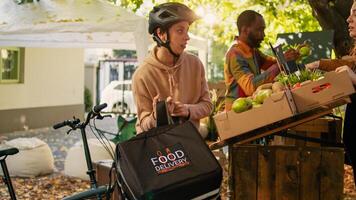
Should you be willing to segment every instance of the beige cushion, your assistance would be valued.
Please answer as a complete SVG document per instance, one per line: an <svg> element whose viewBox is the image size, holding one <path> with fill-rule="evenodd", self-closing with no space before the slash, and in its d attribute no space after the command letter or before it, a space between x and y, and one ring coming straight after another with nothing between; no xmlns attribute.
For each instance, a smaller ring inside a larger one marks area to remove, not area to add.
<svg viewBox="0 0 356 200"><path fill-rule="evenodd" d="M71 176L79 178L86 180L89 180L89 176L85 173L88 171L84 153L83 143L81 142L77 142L74 146L69 149L65 162L64 171L65 175ZM111 159L113 159L112 158L99 141L95 138L88 140L88 143L90 151L92 162L96 162L100 160ZM110 143L110 144L113 150L115 150L115 144L111 142Z"/></svg>
<svg viewBox="0 0 356 200"><path fill-rule="evenodd" d="M54 169L54 159L51 150L48 145L43 141L37 138L34 137L30 138L17 138L4 143L9 146L19 148L19 153L7 157L6 162L9 172L11 176L27 177L31 177L53 173ZM2 176L2 169L1 174Z"/></svg>

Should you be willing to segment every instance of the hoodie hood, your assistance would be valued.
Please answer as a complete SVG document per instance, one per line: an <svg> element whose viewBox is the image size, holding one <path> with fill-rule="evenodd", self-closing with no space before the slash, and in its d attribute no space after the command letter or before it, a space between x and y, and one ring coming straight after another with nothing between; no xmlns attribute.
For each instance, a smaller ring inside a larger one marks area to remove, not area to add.
<svg viewBox="0 0 356 200"><path fill-rule="evenodd" d="M159 68L159 69L167 71L167 70L172 71L173 71L181 66L185 56L185 52L182 53L179 57L176 63L172 68L172 66L168 66L160 62L157 58L155 53L157 50L157 46L156 45L150 53L150 55L143 61L153 66L154 67Z"/></svg>
<svg viewBox="0 0 356 200"><path fill-rule="evenodd" d="M157 50L157 45L150 53L150 55L143 61L146 63L153 67L154 67L166 72L167 73L169 85L170 93L171 96L174 96L174 88L176 88L178 83L177 77L175 76L181 67L186 55L185 51L181 54L176 63L174 66L169 66L162 63L158 60L155 53Z"/></svg>

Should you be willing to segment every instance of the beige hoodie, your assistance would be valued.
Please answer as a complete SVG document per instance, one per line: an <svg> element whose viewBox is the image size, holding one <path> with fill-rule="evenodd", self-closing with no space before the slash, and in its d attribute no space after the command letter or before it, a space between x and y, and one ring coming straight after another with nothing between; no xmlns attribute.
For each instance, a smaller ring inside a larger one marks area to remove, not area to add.
<svg viewBox="0 0 356 200"><path fill-rule="evenodd" d="M204 117L208 116L211 111L212 107L211 103L203 65L196 56L186 53L182 53L175 66L171 67L164 65L158 61L154 53L157 49L155 48L138 68L133 75L133 92L137 110L138 118L136 126L137 133L148 130L156 126L156 121L153 116L153 105L152 107L153 98L159 94L161 99L165 99L169 96L173 97L173 101L179 101L187 105L190 111L190 120L199 128L199 120Z"/></svg>

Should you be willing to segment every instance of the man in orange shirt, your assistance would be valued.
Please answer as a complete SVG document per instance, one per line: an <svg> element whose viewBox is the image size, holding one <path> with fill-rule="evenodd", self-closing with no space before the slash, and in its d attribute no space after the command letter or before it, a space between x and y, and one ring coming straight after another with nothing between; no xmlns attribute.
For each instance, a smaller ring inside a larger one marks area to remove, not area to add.
<svg viewBox="0 0 356 200"><path fill-rule="evenodd" d="M237 17L237 24L239 35L226 54L226 57L224 67L224 74L226 87L225 102L225 109L230 110L234 100L241 97L251 96L257 87L265 83L273 82L273 80L279 73L279 69L274 58L264 54L258 49L265 36L264 30L266 26L262 15L252 10L245 10ZM286 61L296 60L300 54L295 50L288 50L285 54Z"/></svg>

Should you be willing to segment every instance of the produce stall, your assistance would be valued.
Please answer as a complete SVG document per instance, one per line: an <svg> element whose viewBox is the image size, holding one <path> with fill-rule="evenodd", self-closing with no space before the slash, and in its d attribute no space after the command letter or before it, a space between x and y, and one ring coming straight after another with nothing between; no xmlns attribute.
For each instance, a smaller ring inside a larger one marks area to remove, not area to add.
<svg viewBox="0 0 356 200"><path fill-rule="evenodd" d="M321 142L320 138L308 138L304 136L293 135L284 131L330 114L337 107L351 102L349 96L356 92L347 72L328 72L320 75L303 70L297 70L299 74L289 73L287 79L281 78L284 88L279 86L274 88L274 84L257 88L257 92L253 96L240 98L235 100L230 111L217 113L214 117L220 140L209 145L212 150L219 149L225 146L229 146L229 164L228 171L229 177L228 181L232 199L313 199L317 200L334 199L340 199L343 193L344 155L343 148L323 146L308 146L266 145L268 146L246 144L257 139L272 135L276 135L284 137L292 137L305 140L312 139L316 142ZM341 143L334 146L342 147Z"/></svg>
<svg viewBox="0 0 356 200"><path fill-rule="evenodd" d="M292 116L274 123L268 124L264 126L247 132L243 134L232 137L225 140L221 140L210 144L210 149L214 150L219 149L223 147L228 145L239 144L244 144L269 135L272 135L279 132L296 126L310 121L332 113L332 109L342 105L346 104L350 101L348 97L326 105L320 106L322 107L315 108L309 111ZM248 122L253 124L253 121Z"/></svg>
<svg viewBox="0 0 356 200"><path fill-rule="evenodd" d="M222 112L214 116L214 118L221 141L211 145L213 149L221 147L230 144L239 143L241 144L287 129L323 116L332 112L332 109L345 104L349 101L347 97L355 92L355 91L347 72L327 72L323 78L313 81L309 81L300 87L291 89L287 88L285 90L274 93L265 98L263 103L257 107L241 111L240 106L238 112L234 110L226 112ZM238 102L239 98L233 103Z"/></svg>
<svg viewBox="0 0 356 200"><path fill-rule="evenodd" d="M209 146L213 150L229 145L229 159L228 169L230 194L232 198L237 200L250 199L313 199L317 200L334 199L340 199L343 194L344 154L343 148L338 148L318 146L314 147L287 146L283 145L271 146L259 146L261 145L250 146L245 144L263 137L279 133L279 136L286 137L289 132L280 132L286 130L319 118L332 113L333 108L349 103L350 99L347 96L307 111L293 115L285 119L274 122L230 138L213 143ZM255 123L252 119L250 121L241 123Z"/></svg>

